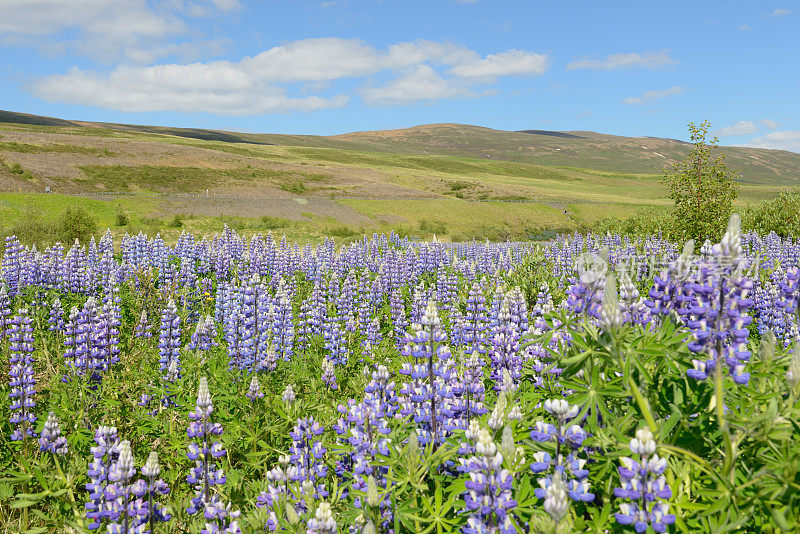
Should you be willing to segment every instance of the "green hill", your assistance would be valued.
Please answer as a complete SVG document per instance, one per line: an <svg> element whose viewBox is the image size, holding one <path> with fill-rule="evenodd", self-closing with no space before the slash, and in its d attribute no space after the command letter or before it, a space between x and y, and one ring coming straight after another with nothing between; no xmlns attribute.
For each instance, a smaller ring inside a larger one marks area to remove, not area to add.
<svg viewBox="0 0 800 534"><path fill-rule="evenodd" d="M54 216L65 202L87 206L102 226L115 224L116 213L128 214L132 225L119 231L147 230L174 234L185 228L201 231L225 223L269 228L304 238L331 232L345 236L392 229L418 235L445 234L450 238L521 238L549 230L574 230L611 215L625 215L642 206L667 206L668 198L660 180L665 169L684 158L691 146L679 140L648 137L622 137L591 132L507 131L460 124L433 124L404 129L325 136L242 133L200 129L84 122L0 111L0 192L0 209L8 232L27 217L23 206L41 206L41 217ZM742 204L775 195L779 190L800 185L800 153L722 146L728 165L740 171ZM42 198L46 188L62 197Z"/></svg>

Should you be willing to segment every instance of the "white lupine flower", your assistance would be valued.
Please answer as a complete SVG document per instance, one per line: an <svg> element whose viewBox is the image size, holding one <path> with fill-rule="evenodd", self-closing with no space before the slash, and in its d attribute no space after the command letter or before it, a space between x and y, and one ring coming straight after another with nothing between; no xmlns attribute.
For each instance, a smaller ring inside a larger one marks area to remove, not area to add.
<svg viewBox="0 0 800 534"><path fill-rule="evenodd" d="M156 478L160 473L160 468L157 451L152 451L149 455L147 460L144 466L142 467L141 472L143 475L149 478Z"/></svg>
<svg viewBox="0 0 800 534"><path fill-rule="evenodd" d="M550 484L547 488L544 506L545 511L550 515L554 522L558 523L566 516L569 506L567 499L567 488L558 470L552 476Z"/></svg>
<svg viewBox="0 0 800 534"><path fill-rule="evenodd" d="M648 457L654 454L656 449L656 445L651 432L647 427L637 430L636 437L630 441L630 449L634 454L638 454L644 457Z"/></svg>

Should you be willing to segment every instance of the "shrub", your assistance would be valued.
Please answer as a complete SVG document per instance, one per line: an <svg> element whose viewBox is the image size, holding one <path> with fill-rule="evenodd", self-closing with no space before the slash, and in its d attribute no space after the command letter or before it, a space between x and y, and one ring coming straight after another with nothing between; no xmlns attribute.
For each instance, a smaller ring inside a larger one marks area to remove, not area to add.
<svg viewBox="0 0 800 534"><path fill-rule="evenodd" d="M351 237L356 235L363 234L363 231L359 232L359 231L349 227L350 226L343 225L332 228L326 233L331 236L346 238L347 237Z"/></svg>
<svg viewBox="0 0 800 534"><path fill-rule="evenodd" d="M97 223L86 211L83 207L78 207L74 208L68 208L64 213L58 225L58 233L62 242L68 245L77 240L83 242L87 241L97 233Z"/></svg>
<svg viewBox="0 0 800 534"><path fill-rule="evenodd" d="M260 218L261 226L267 229L274 229L283 228L287 227L291 225L291 221L289 219L280 217L274 217L265 215Z"/></svg>
<svg viewBox="0 0 800 534"><path fill-rule="evenodd" d="M706 240L717 241L722 236L732 212L733 203L737 197L737 185L734 179L736 172L727 168L724 162L724 155L718 155L716 159L711 160L711 150L716 149L718 141L716 137L707 146L706 137L710 124L706 120L699 126L695 126L693 122L688 125L694 147L683 162L675 164L671 170L665 172L664 183L669 187L670 197L674 203L674 237L680 240L694 239L697 248Z"/></svg>
<svg viewBox="0 0 800 534"><path fill-rule="evenodd" d="M123 212L119 212L116 214L116 218L115 222L116 226L127 226L129 223L129 218L127 214Z"/></svg>
<svg viewBox="0 0 800 534"><path fill-rule="evenodd" d="M419 224L419 229L420 231L432 234L443 235L447 234L447 228L444 222L434 220L430 221L426 219L422 219Z"/></svg>
<svg viewBox="0 0 800 534"><path fill-rule="evenodd" d="M796 238L800 237L800 188L790 191L782 191L777 198L765 200L755 207L748 207L743 214L743 225L745 229L755 231L762 235L774 232L780 236Z"/></svg>
<svg viewBox="0 0 800 534"><path fill-rule="evenodd" d="M670 237L674 234L673 225L674 221L671 213L665 209L651 206L638 209L625 219L613 218L607 218L597 222L593 226L592 231L599 233L616 233L641 236L661 234L666 237Z"/></svg>
<svg viewBox="0 0 800 534"><path fill-rule="evenodd" d="M168 226L172 228L181 228L183 225L183 216L178 214L176 214L170 222Z"/></svg>

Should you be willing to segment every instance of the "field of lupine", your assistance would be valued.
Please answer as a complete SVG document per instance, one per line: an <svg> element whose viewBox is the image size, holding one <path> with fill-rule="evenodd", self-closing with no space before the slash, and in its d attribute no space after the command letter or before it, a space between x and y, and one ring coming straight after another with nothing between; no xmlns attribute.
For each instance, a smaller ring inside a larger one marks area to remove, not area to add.
<svg viewBox="0 0 800 534"><path fill-rule="evenodd" d="M230 230L203 240L184 233L175 245L141 235L37 251L8 238L3 258L0 310L4 380L0 451L0 520L5 532L307 532L311 533L720 532L797 532L800 527L800 366L798 319L800 245L774 236L742 235L735 216L720 244L680 247L656 237L634 240L616 235L564 237L546 244L413 242L394 236L374 236L340 248L333 242L301 247L267 235L241 236Z"/></svg>

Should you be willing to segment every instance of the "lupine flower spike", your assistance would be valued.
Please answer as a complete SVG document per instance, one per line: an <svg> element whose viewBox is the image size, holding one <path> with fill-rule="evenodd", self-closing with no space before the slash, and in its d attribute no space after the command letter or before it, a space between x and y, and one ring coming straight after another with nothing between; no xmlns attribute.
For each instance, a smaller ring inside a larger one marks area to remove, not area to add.
<svg viewBox="0 0 800 534"><path fill-rule="evenodd" d="M617 522L624 525L633 525L637 533L645 533L650 526L655 532L666 532L668 525L675 523L675 516L669 513L669 505L660 499L670 499L672 493L663 474L667 466L666 460L655 454L656 444L649 429L644 428L637 431L636 438L632 439L629 446L632 453L639 456L639 461L622 456L619 471L622 486L614 489L615 496L626 501L620 504L620 512L615 515Z"/></svg>

